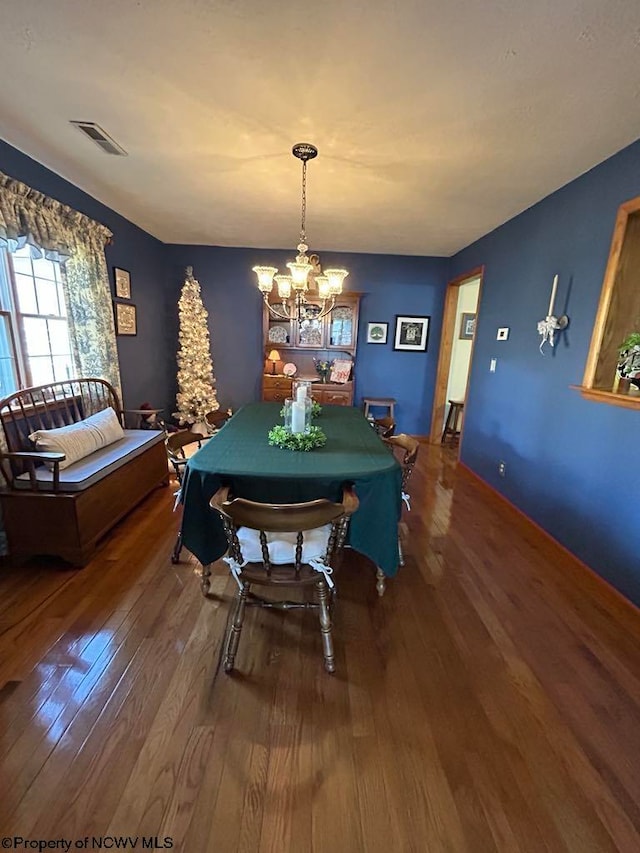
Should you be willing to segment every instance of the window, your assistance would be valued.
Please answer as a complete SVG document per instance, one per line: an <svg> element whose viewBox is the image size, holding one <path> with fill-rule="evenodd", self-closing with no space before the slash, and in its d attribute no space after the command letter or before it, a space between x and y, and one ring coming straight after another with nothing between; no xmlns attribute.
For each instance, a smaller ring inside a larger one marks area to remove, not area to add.
<svg viewBox="0 0 640 853"><path fill-rule="evenodd" d="M637 271L640 264L640 196L622 204L619 208L615 226L597 314L581 390L583 396L597 401L630 408L640 409L640 394L637 388L637 380L632 378L632 388L623 392L620 388L617 373L621 345L631 333L640 332L640 291Z"/></svg>
<svg viewBox="0 0 640 853"><path fill-rule="evenodd" d="M0 396L4 397L21 387L34 386L67 379L74 375L66 309L62 287L63 271L59 263L43 259L32 259L29 246L12 253L0 249Z"/></svg>

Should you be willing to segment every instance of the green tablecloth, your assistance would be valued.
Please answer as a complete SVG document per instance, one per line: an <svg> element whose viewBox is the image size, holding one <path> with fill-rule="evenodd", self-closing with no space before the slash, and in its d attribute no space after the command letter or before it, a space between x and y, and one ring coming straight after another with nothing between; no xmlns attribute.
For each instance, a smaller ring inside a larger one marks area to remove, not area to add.
<svg viewBox="0 0 640 853"><path fill-rule="evenodd" d="M361 505L351 519L348 542L353 548L370 558L389 577L396 573L398 564L397 527L401 510L401 468L357 408L324 405L322 414L315 422L327 435L327 446L308 452L296 452L269 446L267 434L272 425L282 422L279 403L254 403L241 408L224 427L190 458L186 468L182 490L183 513L182 530L183 543L204 565L217 560L226 553L227 544L219 517L209 506L209 500L221 485L230 485L234 495L262 502L285 503L302 502L322 497L339 500L343 482L353 483Z"/></svg>

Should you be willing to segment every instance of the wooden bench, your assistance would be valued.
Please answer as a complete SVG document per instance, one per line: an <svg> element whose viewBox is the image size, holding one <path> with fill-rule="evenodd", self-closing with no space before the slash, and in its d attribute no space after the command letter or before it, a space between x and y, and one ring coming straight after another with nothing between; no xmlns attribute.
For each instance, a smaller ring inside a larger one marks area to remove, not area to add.
<svg viewBox="0 0 640 853"><path fill-rule="evenodd" d="M163 431L125 430L123 437L60 470L59 463L66 458L63 453L46 453L37 451L28 436L37 430L50 430L79 423L88 417L111 407L124 427L124 413L114 388L105 380L94 378L81 378L21 390L0 401L0 464L4 481L0 499L11 561L20 562L37 555L58 556L77 566L83 566L91 557L99 539L157 486L168 482L168 468Z"/></svg>

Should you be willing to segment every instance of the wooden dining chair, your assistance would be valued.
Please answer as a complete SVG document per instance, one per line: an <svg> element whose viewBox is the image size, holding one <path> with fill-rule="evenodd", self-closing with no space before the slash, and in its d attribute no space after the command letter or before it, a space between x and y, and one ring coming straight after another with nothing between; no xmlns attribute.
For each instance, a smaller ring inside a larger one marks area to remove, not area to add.
<svg viewBox="0 0 640 853"><path fill-rule="evenodd" d="M165 443L168 457L179 483L181 483L188 456L186 450L190 446L196 444L199 449L202 445L202 441L205 441L218 431L232 416L231 410L223 411L218 410L205 414L205 422L211 430L211 435L203 435L187 429L168 434Z"/></svg>
<svg viewBox="0 0 640 853"><path fill-rule="evenodd" d="M164 441L168 458L180 487L182 486L184 472L188 459L188 449L201 448L202 442L209 437L187 430L181 430L174 433L168 434ZM171 556L172 564L178 564L182 547L182 535L179 530ZM176 497L176 508L178 501Z"/></svg>
<svg viewBox="0 0 640 853"><path fill-rule="evenodd" d="M410 497L408 486L417 458L420 444L414 437L401 433L397 435L393 435L383 440L394 454L402 468L402 500L409 511L411 510ZM404 558L400 534L398 532L398 554L400 566L404 566Z"/></svg>
<svg viewBox="0 0 640 853"><path fill-rule="evenodd" d="M389 416L384 416L386 417L378 418L373 420L373 427L376 433L382 438L388 438L394 435L396 423L393 417Z"/></svg>
<svg viewBox="0 0 640 853"><path fill-rule="evenodd" d="M344 487L341 503L320 499L298 504L263 504L241 498L229 499L229 487L223 487L211 498L210 505L222 518L228 545L228 555L225 559L238 586L232 621L226 637L223 665L227 674L233 670L247 605L282 609L313 608L318 609L325 669L330 673L335 670L330 604L334 587L332 573L336 560L343 548L350 517L358 508L358 500L352 488ZM254 585L281 588L315 587L317 602L265 600L253 594L250 587ZM202 587L205 596L209 589L210 565L203 568Z"/></svg>
<svg viewBox="0 0 640 853"><path fill-rule="evenodd" d="M212 432L215 432L222 428L232 416L232 411L229 409L225 411L219 410L208 412L205 416L205 421Z"/></svg>
<svg viewBox="0 0 640 853"><path fill-rule="evenodd" d="M196 444L199 449L202 445L202 441L207 439L207 437L187 429L166 435L165 444L167 455L179 484L181 484L188 457L186 449Z"/></svg>

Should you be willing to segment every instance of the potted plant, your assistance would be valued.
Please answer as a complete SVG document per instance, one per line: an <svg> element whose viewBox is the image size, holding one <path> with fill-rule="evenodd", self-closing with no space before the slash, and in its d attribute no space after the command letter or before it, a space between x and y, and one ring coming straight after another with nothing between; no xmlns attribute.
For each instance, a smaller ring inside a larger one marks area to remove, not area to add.
<svg viewBox="0 0 640 853"><path fill-rule="evenodd" d="M628 380L636 387L640 388L640 332L632 332L620 345L618 349L619 355L619 360L617 366L617 370L620 377Z"/></svg>

